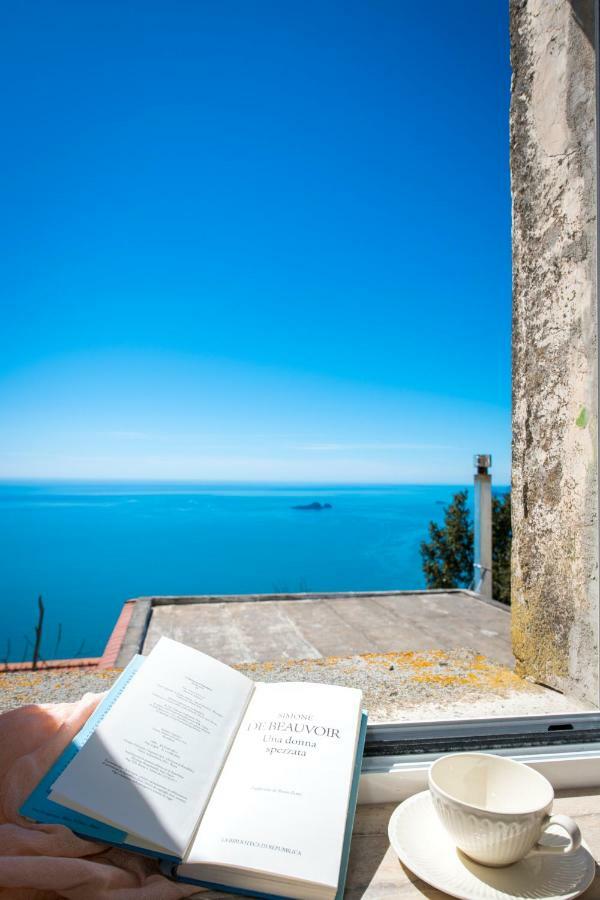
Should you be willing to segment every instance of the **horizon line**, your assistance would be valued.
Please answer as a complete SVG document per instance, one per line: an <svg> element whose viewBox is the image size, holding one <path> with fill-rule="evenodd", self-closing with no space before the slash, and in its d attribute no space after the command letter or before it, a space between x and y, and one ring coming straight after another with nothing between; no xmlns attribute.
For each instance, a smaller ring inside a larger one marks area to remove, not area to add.
<svg viewBox="0 0 600 900"><path fill-rule="evenodd" d="M53 476L30 476L8 477L0 475L0 484L99 484L196 485L256 485L311 486L346 487L350 486L389 487L410 485L415 486L461 486L470 485L473 481L343 481L279 479L268 480L251 478L240 480L219 479L171 478L166 479L117 477L75 477L69 478ZM495 486L511 487L510 482L498 482Z"/></svg>

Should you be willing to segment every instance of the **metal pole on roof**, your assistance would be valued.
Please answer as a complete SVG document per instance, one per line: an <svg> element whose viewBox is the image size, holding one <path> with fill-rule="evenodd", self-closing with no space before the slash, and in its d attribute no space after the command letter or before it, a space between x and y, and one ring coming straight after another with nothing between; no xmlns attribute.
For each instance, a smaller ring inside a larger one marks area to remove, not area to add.
<svg viewBox="0 0 600 900"><path fill-rule="evenodd" d="M474 590L486 598L492 599L492 479L489 470L492 464L492 457L488 454L476 454L474 458L475 473L474 482Z"/></svg>

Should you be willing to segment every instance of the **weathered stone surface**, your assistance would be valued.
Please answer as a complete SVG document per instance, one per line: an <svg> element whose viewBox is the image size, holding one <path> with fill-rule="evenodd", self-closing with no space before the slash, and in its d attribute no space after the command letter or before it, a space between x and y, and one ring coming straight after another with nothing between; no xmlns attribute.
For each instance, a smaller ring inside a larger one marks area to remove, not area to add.
<svg viewBox="0 0 600 900"><path fill-rule="evenodd" d="M511 163L513 211L513 646L520 673L598 703L597 403L595 77L593 37L593 0L511 0L511 53L513 72L511 107Z"/></svg>
<svg viewBox="0 0 600 900"><path fill-rule="evenodd" d="M294 660L279 658L271 662L239 663L234 666L254 680L263 682L302 681L337 684L361 689L370 723L429 721L452 718L560 714L587 711L590 706L520 678L510 669L496 664L482 655L469 650L434 651L377 652L344 657L332 657ZM31 703L76 701L86 692L102 692L108 689L121 672L118 668L55 672L0 673L0 712Z"/></svg>

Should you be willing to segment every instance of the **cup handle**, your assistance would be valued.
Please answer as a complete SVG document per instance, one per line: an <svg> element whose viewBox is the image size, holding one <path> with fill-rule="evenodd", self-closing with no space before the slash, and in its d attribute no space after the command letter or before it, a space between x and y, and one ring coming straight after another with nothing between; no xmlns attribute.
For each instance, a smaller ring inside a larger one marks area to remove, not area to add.
<svg viewBox="0 0 600 900"><path fill-rule="evenodd" d="M581 833L579 828L573 819L565 815L558 814L546 817L542 825L542 831L546 831L551 825L559 826L566 834L571 842L565 847L551 846L538 843L533 847L532 852L542 854L555 854L566 855L571 853L578 849L581 843Z"/></svg>

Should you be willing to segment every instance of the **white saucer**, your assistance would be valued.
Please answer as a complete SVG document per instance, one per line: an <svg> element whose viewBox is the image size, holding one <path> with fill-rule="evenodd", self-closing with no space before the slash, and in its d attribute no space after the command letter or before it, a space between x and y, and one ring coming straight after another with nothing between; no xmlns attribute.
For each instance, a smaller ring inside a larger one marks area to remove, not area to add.
<svg viewBox="0 0 600 900"><path fill-rule="evenodd" d="M393 813L388 828L390 843L402 862L416 875L428 884L461 900L557 900L572 900L588 888L595 876L595 862L585 844L569 856L547 855L531 855L510 866L499 868L487 867L474 862L457 849L441 824L433 807L429 791L424 791L404 801ZM554 835L550 829L544 838L545 843L566 844L564 836Z"/></svg>

